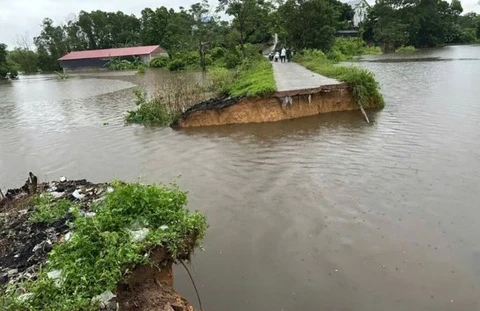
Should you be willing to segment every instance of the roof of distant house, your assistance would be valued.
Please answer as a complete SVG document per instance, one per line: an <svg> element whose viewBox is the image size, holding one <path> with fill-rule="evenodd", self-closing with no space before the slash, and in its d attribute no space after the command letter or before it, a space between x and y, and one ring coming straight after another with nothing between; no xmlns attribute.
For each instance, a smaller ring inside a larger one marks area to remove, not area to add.
<svg viewBox="0 0 480 311"><path fill-rule="evenodd" d="M371 7L369 3L365 0L352 0L354 1L350 1L346 3L348 4L353 8L354 8L362 3L366 4L369 7Z"/></svg>
<svg viewBox="0 0 480 311"><path fill-rule="evenodd" d="M83 59L106 58L128 56L146 55L156 53L166 53L166 51L158 45L154 45L150 46L145 46L133 47L121 48L103 49L97 50L77 51L71 52L65 55L59 59L60 61L71 60Z"/></svg>

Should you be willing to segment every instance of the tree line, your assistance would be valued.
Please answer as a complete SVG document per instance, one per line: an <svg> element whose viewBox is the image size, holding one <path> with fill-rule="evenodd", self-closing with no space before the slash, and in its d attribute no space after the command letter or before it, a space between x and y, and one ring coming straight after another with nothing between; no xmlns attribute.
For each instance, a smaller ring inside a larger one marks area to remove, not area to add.
<svg viewBox="0 0 480 311"><path fill-rule="evenodd" d="M368 17L362 26L364 31L363 38L367 41L378 41L387 52L403 45L409 45L419 48L432 47L455 43L474 43L480 39L480 16L475 13L469 13L462 16L463 9L460 0L453 0L449 2L441 0L377 0L375 5L368 12Z"/></svg>
<svg viewBox="0 0 480 311"><path fill-rule="evenodd" d="M246 56L246 46L269 43L274 33L278 33L281 43L300 49L319 49L327 53L332 48L337 30L350 29L354 11L349 5L336 0L221 0L216 8L210 6L207 0L204 0L187 8L181 7L178 11L164 7L143 9L139 17L121 12L81 11L74 17L62 24L57 24L51 18L46 18L42 21L40 34L34 38L35 50L30 49L28 45L18 46L12 51L3 53L0 45L0 76L5 72L17 70L24 72L49 71L60 70L58 59L70 51L76 51L146 45L159 45L166 49L171 56L194 51L198 53L201 66L205 68L207 51L220 47L239 59ZM387 51L403 45L412 45L416 47L428 47L451 43L467 43L476 41L480 36L480 16L474 13L462 15L463 10L459 0L454 0L450 3L442 0L377 0L375 5L368 9L367 18L360 26L360 34L366 42L379 44ZM223 13L232 17L231 23L218 18L218 13Z"/></svg>

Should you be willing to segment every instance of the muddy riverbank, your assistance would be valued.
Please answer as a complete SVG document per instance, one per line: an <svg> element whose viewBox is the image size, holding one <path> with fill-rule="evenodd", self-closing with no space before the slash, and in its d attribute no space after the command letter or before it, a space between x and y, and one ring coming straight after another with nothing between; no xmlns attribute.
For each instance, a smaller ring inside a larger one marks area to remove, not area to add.
<svg viewBox="0 0 480 311"><path fill-rule="evenodd" d="M352 91L350 87L346 84L333 84L311 89L276 92L275 94L257 97L221 98L207 101L196 105L187 110L172 126L181 128L192 127L233 124L260 123L273 122L317 115L325 113L344 111L360 110L360 108L353 98Z"/></svg>

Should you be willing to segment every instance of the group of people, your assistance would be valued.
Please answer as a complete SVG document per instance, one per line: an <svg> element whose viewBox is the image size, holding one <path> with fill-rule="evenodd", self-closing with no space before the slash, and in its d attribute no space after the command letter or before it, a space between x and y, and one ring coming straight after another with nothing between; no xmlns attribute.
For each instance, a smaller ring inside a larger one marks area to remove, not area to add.
<svg viewBox="0 0 480 311"><path fill-rule="evenodd" d="M280 62L290 62L291 59L293 55L293 52L291 48L287 48L283 47L282 49L274 51L271 52L269 56L269 60L272 61L278 62L280 59Z"/></svg>

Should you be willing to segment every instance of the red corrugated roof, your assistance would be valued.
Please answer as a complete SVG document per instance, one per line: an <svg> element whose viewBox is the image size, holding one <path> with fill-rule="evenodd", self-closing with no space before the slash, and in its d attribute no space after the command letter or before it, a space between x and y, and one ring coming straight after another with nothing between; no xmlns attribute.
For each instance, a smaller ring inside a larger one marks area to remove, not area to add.
<svg viewBox="0 0 480 311"><path fill-rule="evenodd" d="M140 55L146 55L154 53L166 53L158 44L153 46L147 46L133 47L121 48L105 49L95 50L79 51L71 52L67 54L59 59L60 61L81 59L104 58Z"/></svg>

